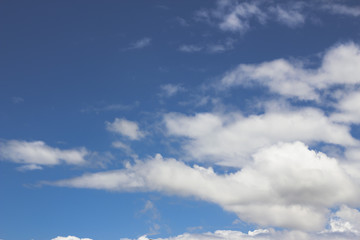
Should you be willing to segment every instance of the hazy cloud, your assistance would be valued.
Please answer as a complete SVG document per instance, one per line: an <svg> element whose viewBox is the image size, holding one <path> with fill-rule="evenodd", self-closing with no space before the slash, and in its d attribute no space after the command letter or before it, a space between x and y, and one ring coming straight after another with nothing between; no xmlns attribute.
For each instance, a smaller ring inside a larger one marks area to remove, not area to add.
<svg viewBox="0 0 360 240"><path fill-rule="evenodd" d="M140 39L130 44L131 45L123 50L141 49L146 47L150 45L152 40L151 38L147 37Z"/></svg>

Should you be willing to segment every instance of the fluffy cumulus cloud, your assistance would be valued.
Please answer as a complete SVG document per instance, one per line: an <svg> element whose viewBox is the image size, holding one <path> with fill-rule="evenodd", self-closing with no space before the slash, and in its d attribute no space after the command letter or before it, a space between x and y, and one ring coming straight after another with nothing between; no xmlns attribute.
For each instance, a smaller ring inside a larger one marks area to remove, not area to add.
<svg viewBox="0 0 360 240"><path fill-rule="evenodd" d="M269 146L280 141L286 142L299 140L307 143L322 142L347 146L356 146L360 143L351 136L349 127L333 122L319 110L312 108L305 108L298 110L292 110L270 111L260 115L251 115L246 117L238 113L225 114L207 113L199 113L193 116L189 116L173 113L165 115L164 120L168 134L177 137L187 137L182 139L183 147L188 155L193 159L205 161L211 161L221 165L240 167L247 163L248 157L262 147Z"/></svg>
<svg viewBox="0 0 360 240"><path fill-rule="evenodd" d="M73 236L61 237L63 236L58 236L58 237L51 239L54 240L93 240L89 238L80 238Z"/></svg>
<svg viewBox="0 0 360 240"><path fill-rule="evenodd" d="M225 74L221 81L220 86L225 87L229 87L239 85L246 87L252 86L258 84L268 87L270 91L286 97L307 100L319 100L321 92L331 87L340 85L353 86L360 84L360 49L359 45L352 43L338 45L330 49L324 54L321 65L317 68L307 68L304 62L300 61L291 61L284 59L278 59L268 62L257 64L241 64L233 70Z"/></svg>
<svg viewBox="0 0 360 240"><path fill-rule="evenodd" d="M60 186L83 188L103 189L113 191L156 191L174 195L195 198L218 204L228 211L234 212L243 220L265 226L271 226L310 231L318 231L324 228L331 208L342 204L355 207L360 205L360 190L358 180L351 177L337 160L329 157L322 153L311 150L301 142L282 143L259 150L253 157L253 161L237 172L225 174L218 174L211 168L204 168L196 165L192 167L174 159L165 159L160 155L145 161L139 161L133 165L129 165L125 169L84 175L80 177L58 181L52 184Z"/></svg>
<svg viewBox="0 0 360 240"><path fill-rule="evenodd" d="M0 159L15 162L23 165L19 170L33 170L40 169L45 165L49 166L53 165L57 165L62 163L76 165L81 165L86 163L85 157L90 153L84 148L62 150L58 148L54 148L49 146L42 141L31 141L33 142L14 140L0 142Z"/></svg>
<svg viewBox="0 0 360 240"><path fill-rule="evenodd" d="M138 140L144 137L145 136L144 132L140 131L140 130L137 123L132 121L127 120L123 118L115 118L114 122L106 122L106 128L107 130L115 133L120 134L132 140Z"/></svg>
<svg viewBox="0 0 360 240"><path fill-rule="evenodd" d="M314 233L310 233L299 231L276 231L273 229L258 229L253 231L249 231L248 233L244 233L240 231L222 230L218 230L214 232L208 232L200 234L189 233L185 233L177 236L166 238L149 238L145 235L141 236L137 240L202 240L271 240L312 240L350 240L357 239L360 235L348 232L334 233L330 232ZM136 240L137 239L121 238L120 240Z"/></svg>

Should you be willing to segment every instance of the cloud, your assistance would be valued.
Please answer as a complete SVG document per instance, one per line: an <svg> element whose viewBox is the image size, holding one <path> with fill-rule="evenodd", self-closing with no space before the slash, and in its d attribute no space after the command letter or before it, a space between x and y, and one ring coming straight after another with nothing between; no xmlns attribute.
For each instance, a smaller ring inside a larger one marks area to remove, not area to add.
<svg viewBox="0 0 360 240"><path fill-rule="evenodd" d="M127 48L124 49L126 50L139 49L144 48L150 45L152 40L151 38L146 37L141 39L140 39L130 44L131 45Z"/></svg>
<svg viewBox="0 0 360 240"><path fill-rule="evenodd" d="M170 97L175 95L180 92L185 90L186 89L179 84L164 84L166 85L161 85L162 94L161 95L163 96Z"/></svg>
<svg viewBox="0 0 360 240"><path fill-rule="evenodd" d="M337 211L337 212L333 214L333 216L330 220L330 232L340 232L342 233L346 232L350 232L360 236L360 213L358 210L350 208L344 205Z"/></svg>
<svg viewBox="0 0 360 240"><path fill-rule="evenodd" d="M203 47L196 45L182 45L179 47L179 51L190 53L193 52L198 52L202 50L203 48Z"/></svg>
<svg viewBox="0 0 360 240"><path fill-rule="evenodd" d="M37 170L41 170L44 169L40 166L35 164L29 164L27 165L23 165L17 168L17 170L24 172L27 171Z"/></svg>
<svg viewBox="0 0 360 240"><path fill-rule="evenodd" d="M283 59L279 59L258 64L241 64L233 70L225 74L220 83L221 87L230 87L238 85L245 87L250 87L257 84L265 86L272 92L290 98L296 98L302 100L319 100L321 91L337 85L343 85L354 86L360 83L360 49L359 45L352 43L338 45L328 50L323 56L321 64L317 69L305 67L305 63L299 60L295 61L291 61Z"/></svg>
<svg viewBox="0 0 360 240"><path fill-rule="evenodd" d="M331 119L334 121L338 122L351 123L359 124L360 122L360 93L359 91L355 91L348 94L342 97L338 103L336 103L336 107L337 111L331 115Z"/></svg>
<svg viewBox="0 0 360 240"><path fill-rule="evenodd" d="M127 145L120 141L114 141L116 142L112 142L112 147L124 150L126 152L132 152L132 148L131 150L130 146Z"/></svg>
<svg viewBox="0 0 360 240"><path fill-rule="evenodd" d="M188 27L190 25L184 18L180 17L176 17L175 19L178 24L183 27Z"/></svg>
<svg viewBox="0 0 360 240"><path fill-rule="evenodd" d="M349 6L341 4L329 3L322 5L322 9L330 11L330 13L342 15L354 17L359 17L360 15L360 6Z"/></svg>
<svg viewBox="0 0 360 240"><path fill-rule="evenodd" d="M81 112L85 113L89 113L93 112L97 113L101 112L114 111L121 111L130 110L138 106L139 104L139 102L135 102L132 104L127 105L123 104L111 104L103 106L89 106L82 109L81 108Z"/></svg>
<svg viewBox="0 0 360 240"><path fill-rule="evenodd" d="M18 104L24 102L24 99L20 97L12 97L12 101L14 104Z"/></svg>
<svg viewBox="0 0 360 240"><path fill-rule="evenodd" d="M309 144L319 142L341 145L347 147L356 146L360 143L350 135L350 128L341 124L334 123L319 110L312 108L304 108L299 110L272 110L260 115L251 115L246 117L239 113L222 114L218 113L199 113L192 116L188 116L176 113L172 113L164 115L164 124L169 135L179 138L187 155L197 161L215 162L217 164L229 166L240 167L246 164L251 154L263 147L273 145L280 141L302 141Z"/></svg>
<svg viewBox="0 0 360 240"><path fill-rule="evenodd" d="M62 164L62 163L74 165L82 165L86 163L85 157L91 153L84 148L64 150L58 148L54 148L47 145L42 141L34 141L30 142L17 140L11 140L7 141L0 142L0 159L22 164L25 166L20 167L19 170L30 170L41 169L43 165L48 166Z"/></svg>
<svg viewBox="0 0 360 240"><path fill-rule="evenodd" d="M290 4L275 4L264 1L259 1L243 2L227 0L219 0L217 3L216 8L207 10L205 9L197 12L197 19L202 20L214 25L218 26L218 28L226 32L235 32L243 34L249 30L255 23L264 25L271 21L275 21L292 28L303 25L305 23L306 19L304 11L305 4L301 2L293 2Z"/></svg>
<svg viewBox="0 0 360 240"><path fill-rule="evenodd" d="M79 238L74 236L70 236L64 237L58 236L58 237L51 239L54 240L93 240L89 238Z"/></svg>
<svg viewBox="0 0 360 240"><path fill-rule="evenodd" d="M305 23L305 15L301 12L302 8L302 4L296 3L291 3L291 7L287 6L288 7L283 7L278 5L275 7L270 7L269 10L271 12L275 15L277 20L281 23L288 26L293 28L299 26L300 26Z"/></svg>
<svg viewBox="0 0 360 240"><path fill-rule="evenodd" d="M185 52L187 53L200 52L215 53L219 53L227 51L233 49L234 47L235 40L231 38L229 38L224 41L223 41L216 43L210 43L202 46L200 45L192 45L194 44L186 45L182 45L179 47L179 51Z"/></svg>
<svg viewBox="0 0 360 240"><path fill-rule="evenodd" d="M117 133L129 138L131 140L138 140L144 137L146 135L141 131L140 131L137 123L132 121L127 120L123 118L115 118L114 122L106 122L106 129L111 132Z"/></svg>
<svg viewBox="0 0 360 240"><path fill-rule="evenodd" d="M273 229L258 229L245 233L240 231L222 230L218 230L214 232L208 232L199 234L191 233L187 233L181 234L177 236L166 238L151 238L154 240L285 240L283 239L290 240L351 240L356 239L359 235L351 233L310 233L299 231L277 231ZM151 240L145 235L144 235L136 239L139 240ZM119 240L133 240L126 238L122 238Z"/></svg>
<svg viewBox="0 0 360 240"><path fill-rule="evenodd" d="M266 14L259 8L259 5L257 1L251 3L245 2L234 4L230 1L218 1L218 7L213 14L213 15L217 16L221 19L219 24L219 28L224 31L239 32L243 33L249 29L250 20L252 19L256 20L260 22L264 22L266 18Z"/></svg>
<svg viewBox="0 0 360 240"><path fill-rule="evenodd" d="M218 0L215 7L210 9L201 9L196 14L196 19L217 27L224 32L228 32L244 34L255 26L266 25L276 22L291 28L299 27L305 24L309 20L323 12L351 17L360 17L360 6L358 5L352 6L350 5L334 3L334 1L292 1L288 3L285 1L264 1L260 0L248 1L224 0Z"/></svg>
<svg viewBox="0 0 360 240"><path fill-rule="evenodd" d="M211 168L206 168L196 165L192 167L174 159L165 159L160 155L145 161L137 161L135 165L128 166L124 169L83 175L77 178L61 180L50 184L57 186L99 189L114 191L155 191L185 197L191 197L218 204L228 211L236 213L240 219L263 226L270 226L309 231L321 231L328 220L329 209L342 204L350 206L360 206L360 200L359 182L350 176L336 159L327 157L324 153L312 151L300 141L292 143L280 143L260 150L252 156L252 161L241 169L233 173L218 174Z"/></svg>

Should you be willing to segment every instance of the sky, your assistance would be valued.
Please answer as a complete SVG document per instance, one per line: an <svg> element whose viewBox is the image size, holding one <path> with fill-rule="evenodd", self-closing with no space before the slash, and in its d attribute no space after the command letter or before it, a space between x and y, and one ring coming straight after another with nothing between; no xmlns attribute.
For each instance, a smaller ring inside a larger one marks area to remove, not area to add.
<svg viewBox="0 0 360 240"><path fill-rule="evenodd" d="M79 1L15 1L3 0L0 6L0 240L210 240L214 239L239 240L347 240L360 238L360 3L356 0L277 1L273 0L217 0L171 1L167 0Z"/></svg>

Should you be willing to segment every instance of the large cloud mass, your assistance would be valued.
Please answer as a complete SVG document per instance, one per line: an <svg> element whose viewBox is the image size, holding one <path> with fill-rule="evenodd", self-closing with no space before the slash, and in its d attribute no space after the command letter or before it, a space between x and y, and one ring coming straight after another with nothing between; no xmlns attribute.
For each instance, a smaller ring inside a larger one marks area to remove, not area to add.
<svg viewBox="0 0 360 240"><path fill-rule="evenodd" d="M180 114L167 114L164 119L167 131L170 135L180 137L187 137L183 142L185 150L193 159L207 161L213 161L219 164L223 165L239 167L245 165L250 155L257 151L259 148L272 145L280 141L284 142L301 141L308 143L321 142L346 146L354 146L358 145L358 141L351 136L349 127L333 122L320 111L312 108L306 108L299 110L290 110L272 111L259 115L253 115L246 117L239 114L233 114L199 113L194 116L187 116Z"/></svg>
<svg viewBox="0 0 360 240"><path fill-rule="evenodd" d="M191 167L174 159L165 159L158 155L154 158L127 167L126 169L85 175L77 178L59 181L53 184L60 186L84 188L105 189L115 191L155 191L182 196L189 196L219 204L226 210L236 213L241 219L265 226L272 226L306 230L308 231L321 230L325 225L330 208L343 204L351 206L360 206L360 196L359 183L348 175L336 159L330 158L324 154L309 150L307 146L300 142L282 143L262 149L253 155L253 163L247 165L237 172L229 174L216 174L212 168L204 168L196 165Z"/></svg>

